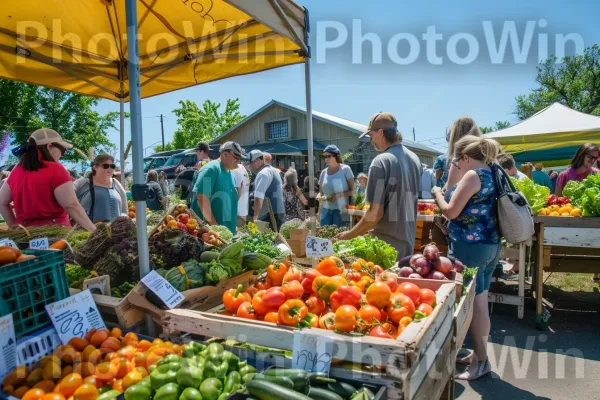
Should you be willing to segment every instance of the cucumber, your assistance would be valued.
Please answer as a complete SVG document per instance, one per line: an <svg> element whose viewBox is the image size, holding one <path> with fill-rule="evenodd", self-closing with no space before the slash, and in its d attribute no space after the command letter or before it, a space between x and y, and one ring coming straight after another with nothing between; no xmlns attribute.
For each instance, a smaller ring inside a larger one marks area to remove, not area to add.
<svg viewBox="0 0 600 400"><path fill-rule="evenodd" d="M311 385L325 385L329 383L333 383L338 382L333 378L329 378L327 373L323 372L316 372L312 373L309 373L309 378Z"/></svg>
<svg viewBox="0 0 600 400"><path fill-rule="evenodd" d="M343 400L343 398L339 395L334 392L321 388L311 387L308 396L309 397L314 400Z"/></svg>
<svg viewBox="0 0 600 400"><path fill-rule="evenodd" d="M204 251L200 256L200 262L203 263L209 262L218 258L219 254L218 252L212 251Z"/></svg>
<svg viewBox="0 0 600 400"><path fill-rule="evenodd" d="M306 371L298 369L281 369L273 368L265 371L265 375L270 376L282 376L290 378L294 384L294 390L305 395L308 394L310 388L309 375Z"/></svg>
<svg viewBox="0 0 600 400"><path fill-rule="evenodd" d="M340 396L345 399L350 399L356 390L356 388L349 384L344 382L338 382L334 383L331 383L327 385L327 389L336 393Z"/></svg>
<svg viewBox="0 0 600 400"><path fill-rule="evenodd" d="M258 379L246 383L246 387L249 393L260 400L310 400L309 397L290 389L285 388L269 381Z"/></svg>
<svg viewBox="0 0 600 400"><path fill-rule="evenodd" d="M294 383L290 378L282 376L269 376L262 374L255 374L252 378L252 380L258 379L259 380L265 380L276 384L283 387L294 390Z"/></svg>

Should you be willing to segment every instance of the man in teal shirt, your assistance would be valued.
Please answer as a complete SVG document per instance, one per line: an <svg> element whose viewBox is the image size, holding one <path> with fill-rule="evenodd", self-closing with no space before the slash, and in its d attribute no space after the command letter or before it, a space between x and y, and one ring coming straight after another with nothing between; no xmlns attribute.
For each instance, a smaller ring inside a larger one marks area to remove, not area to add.
<svg viewBox="0 0 600 400"><path fill-rule="evenodd" d="M227 142L220 147L220 158L205 165L199 172L194 184L191 206L192 210L198 214L202 219L211 225L222 225L227 227L235 235L237 220L238 194L230 171L236 169L240 161L247 159L243 154L241 146L235 142Z"/></svg>
<svg viewBox="0 0 600 400"><path fill-rule="evenodd" d="M548 187L551 191L552 194L553 192L553 185L551 180L549 176L543 170L543 164L537 162L534 166L535 170L532 173L532 178L533 180L536 184Z"/></svg>

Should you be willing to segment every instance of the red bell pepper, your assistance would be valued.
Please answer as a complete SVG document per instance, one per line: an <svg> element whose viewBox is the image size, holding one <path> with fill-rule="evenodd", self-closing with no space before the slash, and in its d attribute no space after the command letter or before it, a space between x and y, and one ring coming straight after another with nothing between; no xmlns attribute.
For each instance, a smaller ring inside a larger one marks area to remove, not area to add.
<svg viewBox="0 0 600 400"><path fill-rule="evenodd" d="M340 306L345 305L350 305L358 308L358 305L362 296L362 294L356 289L350 286L341 286L331 295L329 300L332 311L335 312Z"/></svg>

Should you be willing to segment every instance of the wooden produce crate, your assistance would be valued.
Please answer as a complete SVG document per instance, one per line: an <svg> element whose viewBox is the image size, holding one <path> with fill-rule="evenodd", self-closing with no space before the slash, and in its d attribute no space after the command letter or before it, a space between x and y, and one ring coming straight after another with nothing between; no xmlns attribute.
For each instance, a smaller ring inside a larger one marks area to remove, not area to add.
<svg viewBox="0 0 600 400"><path fill-rule="evenodd" d="M456 349L457 353L461 349L467 334L473 315L473 305L476 293L475 290L475 278L465 287L466 295L459 298L459 301L454 313L454 327L456 339Z"/></svg>
<svg viewBox="0 0 600 400"><path fill-rule="evenodd" d="M502 247L501 251L500 260L507 260L511 264L519 264L520 260L519 259L519 248L514 248ZM544 246L543 253L543 263L545 269L551 265L552 250L552 246ZM532 257L533 262L534 257Z"/></svg>
<svg viewBox="0 0 600 400"><path fill-rule="evenodd" d="M217 286L206 286L181 292L184 296L184 300L177 308L204 311L214 308L222 303L222 297L225 290L237 287L240 283L247 287L253 285L256 277L253 271L246 271L241 274L226 280L221 281ZM150 313L155 320L160 321L165 317L166 310L160 308L148 301L145 295L148 289L141 281L128 295L125 299L140 310Z"/></svg>
<svg viewBox="0 0 600 400"><path fill-rule="evenodd" d="M456 296L456 283L447 281L431 281L424 284L436 291L437 306L429 317L422 321L411 323L396 340L385 339L352 334L340 334L327 330L319 329L317 334L331 339L333 343L333 358L354 363L381 366L385 372L381 374L387 379L388 399L413 399L435 363L439 363L438 356L446 345L451 349L449 355L454 356L455 352L452 346L454 334L453 325ZM181 309L165 311L164 325L167 331L176 331L211 337L219 337L257 345L285 350L293 350L293 344L295 328L276 325L260 321L254 321L197 311ZM449 358L445 354L444 361Z"/></svg>

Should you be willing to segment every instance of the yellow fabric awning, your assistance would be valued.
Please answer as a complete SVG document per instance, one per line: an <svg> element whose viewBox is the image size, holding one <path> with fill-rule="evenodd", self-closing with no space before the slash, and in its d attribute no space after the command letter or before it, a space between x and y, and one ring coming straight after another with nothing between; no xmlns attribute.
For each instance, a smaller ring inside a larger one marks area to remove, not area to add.
<svg viewBox="0 0 600 400"><path fill-rule="evenodd" d="M138 32L142 98L148 97L204 83L303 62L306 55L305 32L306 26L305 9L288 0L137 0ZM127 29L124 0L11 0L0 3L0 77L82 94L114 100L122 97L128 102L127 49Z"/></svg>

